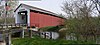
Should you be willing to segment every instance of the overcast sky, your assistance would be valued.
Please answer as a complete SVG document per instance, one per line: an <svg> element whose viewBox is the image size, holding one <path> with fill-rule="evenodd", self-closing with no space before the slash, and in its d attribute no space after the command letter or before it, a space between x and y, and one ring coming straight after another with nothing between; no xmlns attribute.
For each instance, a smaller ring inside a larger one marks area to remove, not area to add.
<svg viewBox="0 0 100 45"><path fill-rule="evenodd" d="M20 1L20 3L22 3L33 6L38 7L43 9L48 10L55 13L65 13L61 10L61 6L64 1L65 0L43 0L39 1Z"/></svg>

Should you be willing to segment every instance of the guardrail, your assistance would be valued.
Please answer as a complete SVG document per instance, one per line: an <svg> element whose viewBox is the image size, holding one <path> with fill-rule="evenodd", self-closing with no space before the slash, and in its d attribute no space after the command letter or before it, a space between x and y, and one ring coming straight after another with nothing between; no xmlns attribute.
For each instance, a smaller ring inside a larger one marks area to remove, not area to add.
<svg viewBox="0 0 100 45"><path fill-rule="evenodd" d="M17 27L27 27L27 24L5 24L7 25L3 24L0 24L0 29L8 28Z"/></svg>

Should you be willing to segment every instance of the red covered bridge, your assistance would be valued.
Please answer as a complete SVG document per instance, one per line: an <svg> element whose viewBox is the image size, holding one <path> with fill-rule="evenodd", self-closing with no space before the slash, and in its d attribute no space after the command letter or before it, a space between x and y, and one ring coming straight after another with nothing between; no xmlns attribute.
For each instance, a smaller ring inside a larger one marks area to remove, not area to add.
<svg viewBox="0 0 100 45"><path fill-rule="evenodd" d="M20 4L14 12L15 12L15 23L19 24L20 23L25 24L29 24L27 25L31 27L32 26L42 28L40 27L53 26L62 25L64 21L64 19L58 16L56 16L58 15L54 13L46 10L35 7L24 4Z"/></svg>

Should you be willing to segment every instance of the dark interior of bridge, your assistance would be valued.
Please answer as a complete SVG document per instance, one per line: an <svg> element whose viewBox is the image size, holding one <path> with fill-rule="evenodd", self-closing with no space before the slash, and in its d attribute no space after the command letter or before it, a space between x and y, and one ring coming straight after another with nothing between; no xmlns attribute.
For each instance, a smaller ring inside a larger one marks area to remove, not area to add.
<svg viewBox="0 0 100 45"><path fill-rule="evenodd" d="M21 20L24 20L20 23L25 24L27 24L27 11L22 11L17 13L20 15L21 15Z"/></svg>

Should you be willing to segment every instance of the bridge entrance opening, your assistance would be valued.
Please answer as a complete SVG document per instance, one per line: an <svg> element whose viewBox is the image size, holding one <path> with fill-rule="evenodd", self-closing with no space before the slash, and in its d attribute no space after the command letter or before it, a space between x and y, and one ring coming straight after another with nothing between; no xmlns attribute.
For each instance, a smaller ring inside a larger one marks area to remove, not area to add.
<svg viewBox="0 0 100 45"><path fill-rule="evenodd" d="M27 24L27 11L20 11L22 12L18 12L18 19L20 24Z"/></svg>

